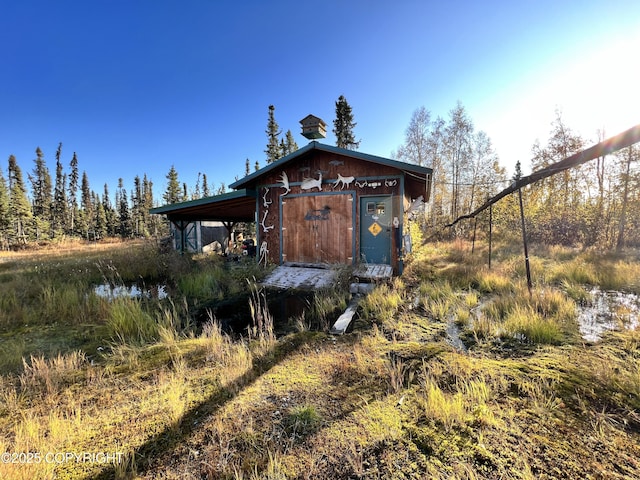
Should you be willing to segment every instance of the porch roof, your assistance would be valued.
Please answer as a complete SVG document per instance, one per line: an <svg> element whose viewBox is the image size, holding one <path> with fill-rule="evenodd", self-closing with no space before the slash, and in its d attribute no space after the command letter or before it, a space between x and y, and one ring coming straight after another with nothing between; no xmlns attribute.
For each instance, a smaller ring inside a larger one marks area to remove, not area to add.
<svg viewBox="0 0 640 480"><path fill-rule="evenodd" d="M166 214L169 220L198 221L249 222L255 221L256 203L256 191L251 189L242 189L227 193L195 200L166 205L149 210L151 214Z"/></svg>

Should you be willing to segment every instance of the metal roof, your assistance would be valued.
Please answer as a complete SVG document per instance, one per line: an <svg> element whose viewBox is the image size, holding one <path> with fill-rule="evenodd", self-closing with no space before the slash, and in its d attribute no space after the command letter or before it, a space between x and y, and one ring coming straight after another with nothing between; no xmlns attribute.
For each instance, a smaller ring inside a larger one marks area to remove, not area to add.
<svg viewBox="0 0 640 480"><path fill-rule="evenodd" d="M256 191L249 189L242 189L227 193L195 200L166 205L149 210L151 214L166 214L170 220L185 220L189 221L204 220L209 220L233 222L239 222L243 221L250 222L255 220L256 202Z"/></svg>
<svg viewBox="0 0 640 480"><path fill-rule="evenodd" d="M404 171L420 175L428 176L432 173L432 169L430 168L377 156L363 153L356 151L323 144L312 140L309 144L245 177L229 185L230 188L244 188L255 185L258 178L276 169L282 168L286 164L314 150L322 151L356 158L375 163L389 166Z"/></svg>

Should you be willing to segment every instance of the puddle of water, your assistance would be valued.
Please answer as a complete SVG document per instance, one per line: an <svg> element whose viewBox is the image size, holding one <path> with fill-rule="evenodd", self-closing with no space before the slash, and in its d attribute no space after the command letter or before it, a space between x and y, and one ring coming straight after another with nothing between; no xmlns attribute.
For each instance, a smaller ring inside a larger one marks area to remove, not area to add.
<svg viewBox="0 0 640 480"><path fill-rule="evenodd" d="M449 319L447 323L446 331L449 343L458 350L463 352L467 352L467 348L460 338L461 329L455 324L454 319Z"/></svg>
<svg viewBox="0 0 640 480"><path fill-rule="evenodd" d="M168 298L168 293L165 285L156 285L149 287L141 287L136 284L133 284L129 286L121 285L113 285L106 283L94 287L95 294L102 298L110 300L117 298L127 297L134 298L153 298L161 300Z"/></svg>
<svg viewBox="0 0 640 480"><path fill-rule="evenodd" d="M602 291L597 286L590 290L591 301L578 307L578 322L581 334L584 339L591 342L598 342L605 332L622 329L634 330L640 323L640 298L637 294L614 291Z"/></svg>

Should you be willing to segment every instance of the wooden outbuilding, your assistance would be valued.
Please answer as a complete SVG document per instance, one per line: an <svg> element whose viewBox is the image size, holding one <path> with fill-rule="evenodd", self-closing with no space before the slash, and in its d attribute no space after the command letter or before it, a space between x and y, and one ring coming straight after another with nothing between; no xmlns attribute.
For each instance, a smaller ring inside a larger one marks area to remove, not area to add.
<svg viewBox="0 0 640 480"><path fill-rule="evenodd" d="M432 169L425 167L327 145L313 141L304 147L231 184L233 193L151 209L151 213L164 214L182 232L191 221L216 220L228 222L255 220L259 260L267 260L278 265L357 264L375 264L390 265L395 273L402 273L404 252L411 246L405 223L405 215L412 206L429 200Z"/></svg>

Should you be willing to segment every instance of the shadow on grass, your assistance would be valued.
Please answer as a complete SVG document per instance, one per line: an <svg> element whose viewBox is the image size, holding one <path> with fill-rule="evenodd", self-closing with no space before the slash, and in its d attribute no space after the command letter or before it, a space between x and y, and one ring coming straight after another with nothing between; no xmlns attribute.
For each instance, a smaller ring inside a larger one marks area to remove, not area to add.
<svg viewBox="0 0 640 480"><path fill-rule="evenodd" d="M312 333L306 334L300 334L281 340L263 355L255 359L253 368L233 381L228 385L187 411L176 425L168 425L165 429L153 436L133 451L135 470L136 474L143 474L151 467L154 460L177 447L202 425L200 420L214 414L229 401L236 397L242 389L252 384L267 372L314 337ZM117 469L114 464L99 473L89 478L96 480L110 480L117 477Z"/></svg>

